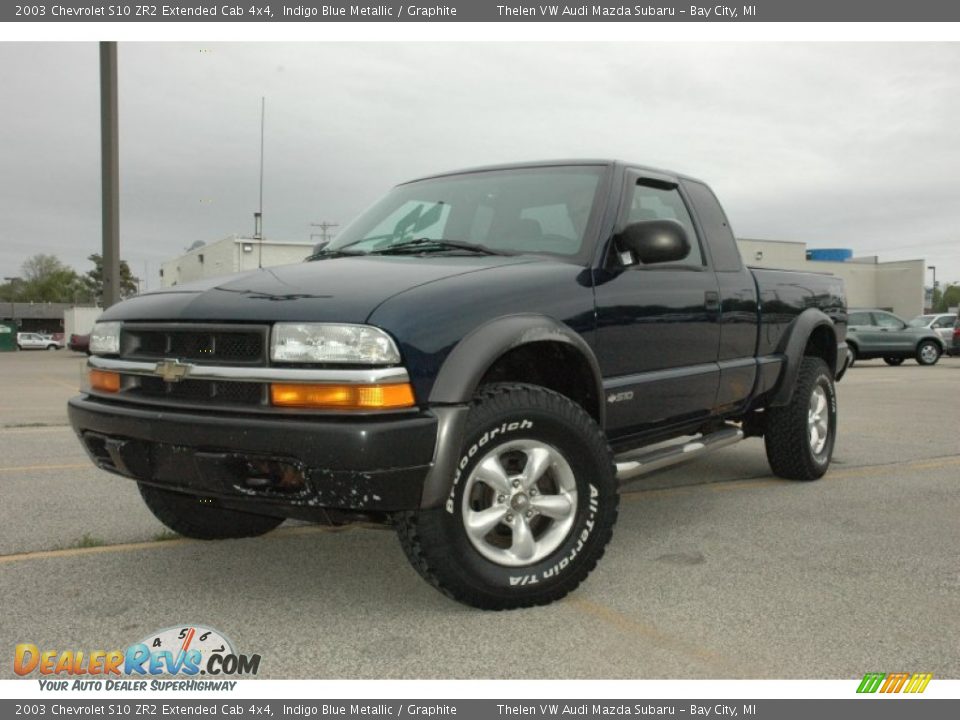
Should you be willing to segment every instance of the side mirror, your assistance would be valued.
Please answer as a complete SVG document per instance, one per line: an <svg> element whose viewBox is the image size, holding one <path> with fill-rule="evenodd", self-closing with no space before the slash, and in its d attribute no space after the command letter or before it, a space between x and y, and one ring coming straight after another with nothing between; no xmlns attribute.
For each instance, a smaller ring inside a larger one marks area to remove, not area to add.
<svg viewBox="0 0 960 720"><path fill-rule="evenodd" d="M328 240L316 243L313 247L311 255L316 255L322 252L326 248L330 241Z"/></svg>
<svg viewBox="0 0 960 720"><path fill-rule="evenodd" d="M644 264L675 262L683 260L689 255L691 248L686 232L681 224L673 220L652 220L633 223L625 227L616 237L616 241L621 250L630 250L637 261Z"/></svg>

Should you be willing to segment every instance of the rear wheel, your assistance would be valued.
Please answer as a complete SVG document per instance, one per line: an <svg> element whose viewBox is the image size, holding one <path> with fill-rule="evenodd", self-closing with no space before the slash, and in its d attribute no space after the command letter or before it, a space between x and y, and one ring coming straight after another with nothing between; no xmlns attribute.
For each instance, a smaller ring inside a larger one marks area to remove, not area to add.
<svg viewBox="0 0 960 720"><path fill-rule="evenodd" d="M898 366L903 364L905 358L899 357L895 357L889 356L883 358L885 363L891 366Z"/></svg>
<svg viewBox="0 0 960 720"><path fill-rule="evenodd" d="M140 483L139 490L147 506L159 521L171 530L186 537L207 540L251 537L264 534L274 529L283 522L283 518L230 510L219 507L209 498L170 491Z"/></svg>
<svg viewBox="0 0 960 720"><path fill-rule="evenodd" d="M791 400L789 405L767 409L768 421L764 439L768 460L774 473L783 478L808 481L821 478L829 466L835 441L837 424L837 406L834 380L825 362L818 357L803 357Z"/></svg>
<svg viewBox="0 0 960 720"><path fill-rule="evenodd" d="M857 355L858 351L856 346L848 343L849 361L847 366L849 370L853 366L857 359Z"/></svg>
<svg viewBox="0 0 960 720"><path fill-rule="evenodd" d="M427 581L452 598L477 608L498 610L541 605L557 600L576 588L595 567L611 537L617 514L618 491L611 451L599 426L584 410L564 396L538 386L495 384L482 388L471 408L452 490L444 507L398 514L396 521L400 541L413 566Z"/></svg>
<svg viewBox="0 0 960 720"><path fill-rule="evenodd" d="M941 352L939 345L935 342L931 340L924 340L917 346L916 355L916 360L920 365L931 366L936 364L940 358Z"/></svg>

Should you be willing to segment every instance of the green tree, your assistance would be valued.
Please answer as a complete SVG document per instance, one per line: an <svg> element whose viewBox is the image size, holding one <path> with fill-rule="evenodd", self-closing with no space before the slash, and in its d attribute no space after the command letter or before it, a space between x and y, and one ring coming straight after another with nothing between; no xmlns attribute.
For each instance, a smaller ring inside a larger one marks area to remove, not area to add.
<svg viewBox="0 0 960 720"><path fill-rule="evenodd" d="M21 302L74 302L85 294L79 277L75 271L64 264L53 255L38 254L26 260L22 266L22 277L10 281L0 288L0 294L5 300Z"/></svg>
<svg viewBox="0 0 960 720"><path fill-rule="evenodd" d="M948 312L950 307L956 307L960 306L960 285L955 284L948 287L943 291L938 302L934 302L934 312Z"/></svg>
<svg viewBox="0 0 960 720"><path fill-rule="evenodd" d="M942 300L942 292L939 287L935 287L932 291L931 296L931 300L930 307L932 312L941 312L940 307Z"/></svg>
<svg viewBox="0 0 960 720"><path fill-rule="evenodd" d="M83 276L82 281L88 294L97 299L101 298L103 291L103 261L101 255L95 253L88 256L88 260L94 264L94 268ZM120 294L122 299L137 294L139 278L133 276L128 264L125 260L120 260Z"/></svg>

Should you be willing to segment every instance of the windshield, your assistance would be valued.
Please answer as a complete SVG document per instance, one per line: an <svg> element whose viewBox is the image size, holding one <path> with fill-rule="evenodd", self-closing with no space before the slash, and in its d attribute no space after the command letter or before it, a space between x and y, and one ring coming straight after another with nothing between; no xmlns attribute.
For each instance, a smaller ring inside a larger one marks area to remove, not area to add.
<svg viewBox="0 0 960 720"><path fill-rule="evenodd" d="M478 172L425 180L398 186L344 229L324 252L376 253L415 240L438 240L453 241L511 253L543 253L573 258L584 250L584 235L604 168L591 166L516 169ZM420 246L434 251L465 252L463 247L429 245L422 242Z"/></svg>
<svg viewBox="0 0 960 720"><path fill-rule="evenodd" d="M915 317L909 321L908 325L912 327L925 327L937 316L929 315L921 315Z"/></svg>

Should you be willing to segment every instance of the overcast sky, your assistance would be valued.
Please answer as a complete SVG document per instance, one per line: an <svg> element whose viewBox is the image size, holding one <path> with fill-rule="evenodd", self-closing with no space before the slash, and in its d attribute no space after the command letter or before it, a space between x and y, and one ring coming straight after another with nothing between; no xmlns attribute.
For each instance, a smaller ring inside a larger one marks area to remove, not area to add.
<svg viewBox="0 0 960 720"><path fill-rule="evenodd" d="M473 43L469 44L252 44L120 43L119 52L121 211L121 255L156 288L160 262L176 256L192 243L251 233L258 200L260 96L267 97L264 226L266 237L309 242L312 221L346 222L396 182L438 170L520 160L568 157L619 157L700 177L713 185L739 237L807 241L811 247L850 247L859 255L879 254L883 261L921 257L937 267L938 281L960 281L960 44L799 43L632 44ZM0 268L3 276L19 275L22 261L38 252L52 253L82 272L90 268L85 256L100 249L100 201L98 51L96 43L0 43L0 66L4 71L0 135Z"/></svg>

